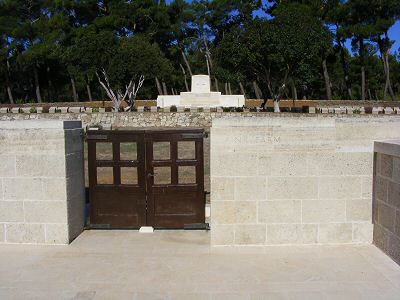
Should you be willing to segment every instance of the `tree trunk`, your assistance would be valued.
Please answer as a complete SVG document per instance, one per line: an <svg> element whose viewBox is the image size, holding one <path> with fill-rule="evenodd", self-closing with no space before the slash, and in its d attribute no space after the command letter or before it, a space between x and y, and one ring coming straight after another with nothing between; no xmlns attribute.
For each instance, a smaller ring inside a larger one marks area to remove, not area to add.
<svg viewBox="0 0 400 300"><path fill-rule="evenodd" d="M361 100L365 100L365 92L366 82L365 74L364 55L364 40L365 39L361 38L359 40L359 51L361 67Z"/></svg>
<svg viewBox="0 0 400 300"><path fill-rule="evenodd" d="M323 74L325 82L326 94L327 100L332 100L331 84L329 75L326 62L326 58L324 58L322 62L323 72Z"/></svg>
<svg viewBox="0 0 400 300"><path fill-rule="evenodd" d="M165 82L163 80L162 85L163 89L163 93L164 95L168 95L167 87Z"/></svg>
<svg viewBox="0 0 400 300"><path fill-rule="evenodd" d="M10 83L10 65L8 59L7 60L7 67L6 78L7 92L9 100L11 104L14 104L14 100L13 98L12 91Z"/></svg>
<svg viewBox="0 0 400 300"><path fill-rule="evenodd" d="M291 80L292 88L292 95L294 100L298 100L297 90L295 84L293 80Z"/></svg>
<svg viewBox="0 0 400 300"><path fill-rule="evenodd" d="M190 65L187 59L186 55L182 49L181 48L181 53L184 61L189 72L190 76L193 76Z"/></svg>
<svg viewBox="0 0 400 300"><path fill-rule="evenodd" d="M344 78L348 96L350 101L352 98L352 92L351 83L349 79L348 70L348 65L346 60L344 47L340 38L337 38L337 43L339 47L340 51L342 66L344 74Z"/></svg>
<svg viewBox="0 0 400 300"><path fill-rule="evenodd" d="M363 65L361 68L361 100L365 100L365 68Z"/></svg>
<svg viewBox="0 0 400 300"><path fill-rule="evenodd" d="M228 86L229 95L232 95L231 83L229 81Z"/></svg>
<svg viewBox="0 0 400 300"><path fill-rule="evenodd" d="M77 92L76 87L75 81L73 77L71 75L70 79L72 87L73 96L74 100L74 102L78 102L79 101Z"/></svg>
<svg viewBox="0 0 400 300"><path fill-rule="evenodd" d="M253 81L253 87L255 95L257 99L262 99L262 95L261 94L258 86L256 81Z"/></svg>
<svg viewBox="0 0 400 300"><path fill-rule="evenodd" d="M280 110L279 101L275 100L274 100L273 104L274 102L274 112L280 112Z"/></svg>
<svg viewBox="0 0 400 300"><path fill-rule="evenodd" d="M382 54L382 58L384 66L385 75L384 101L387 97L387 91L389 90L390 95L393 101L395 100L395 94L394 94L390 80L390 63L389 59L390 55L390 40L388 35L388 31L386 31L385 34L385 42L383 42L381 38L380 38L378 43L380 47L380 50Z"/></svg>
<svg viewBox="0 0 400 300"><path fill-rule="evenodd" d="M180 64L180 67L184 76L184 80L186 91L188 92L190 91L189 88L188 84L187 79L186 73L184 67L183 68L182 64ZM158 81L157 77L156 76L156 81Z"/></svg>
<svg viewBox="0 0 400 300"><path fill-rule="evenodd" d="M51 78L50 75L50 68L47 64L46 70L48 85L48 93L47 91L48 98L48 102L51 102L52 94L52 82L50 78Z"/></svg>
<svg viewBox="0 0 400 300"><path fill-rule="evenodd" d="M158 92L159 95L163 95L164 94L159 80L158 77L155 77L156 85Z"/></svg>
<svg viewBox="0 0 400 300"><path fill-rule="evenodd" d="M7 92L10 103L10 104L14 104L14 102L11 88L8 82L7 83Z"/></svg>
<svg viewBox="0 0 400 300"><path fill-rule="evenodd" d="M86 86L88 97L90 102L93 101L91 90L91 89L90 85L87 81Z"/></svg>
<svg viewBox="0 0 400 300"><path fill-rule="evenodd" d="M239 82L239 86L240 88L241 94L245 96L245 90L243 86L242 82Z"/></svg>
<svg viewBox="0 0 400 300"><path fill-rule="evenodd" d="M385 60L386 60L386 81L387 87L389 91L390 95L392 99L392 101L395 101L395 95L393 91L390 79L390 67L389 62L390 50L388 50ZM386 89L385 87L385 91L386 93Z"/></svg>
<svg viewBox="0 0 400 300"><path fill-rule="evenodd" d="M35 88L36 96L38 103L42 103L42 97L41 97L39 81L38 73L37 68L35 63L33 68L34 76Z"/></svg>
<svg viewBox="0 0 400 300"><path fill-rule="evenodd" d="M219 92L219 85L218 80L216 77L214 78L215 90L217 92Z"/></svg>
<svg viewBox="0 0 400 300"><path fill-rule="evenodd" d="M369 100L373 100L372 97L371 90L368 88L367 92L368 90L368 98Z"/></svg>
<svg viewBox="0 0 400 300"><path fill-rule="evenodd" d="M225 95L228 95L228 85L225 81L224 88L225 86Z"/></svg>

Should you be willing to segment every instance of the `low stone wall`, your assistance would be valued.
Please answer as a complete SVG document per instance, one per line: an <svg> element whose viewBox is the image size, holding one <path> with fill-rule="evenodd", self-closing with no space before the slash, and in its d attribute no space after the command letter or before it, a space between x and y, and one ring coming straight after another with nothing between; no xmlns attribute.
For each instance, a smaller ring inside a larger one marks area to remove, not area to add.
<svg viewBox="0 0 400 300"><path fill-rule="evenodd" d="M82 113L46 113L42 114L36 113L20 113L14 114L12 113L0 114L0 121L21 120L78 120L82 122L83 127L90 126L101 126L106 129L113 128L161 127L179 128L184 127L189 127L210 128L212 124L212 120L235 117L240 118L258 118L262 119L274 117L286 116L295 118L308 115L312 118L313 114L274 113L262 112L117 112L110 112L88 113L84 112ZM328 114L315 114L325 116L341 118L342 114L334 113ZM368 118L380 118L381 113L364 115ZM355 118L365 116L356 113ZM399 114L394 114L389 116L396 118Z"/></svg>
<svg viewBox="0 0 400 300"><path fill-rule="evenodd" d="M400 140L395 141L379 142L375 142L374 186L373 209L374 233L373 238L374 244L400 264Z"/></svg>
<svg viewBox="0 0 400 300"><path fill-rule="evenodd" d="M290 114L269 114L262 118L226 116L214 119L211 131L211 170L211 245L245 245L370 243L372 239L372 187L373 165L373 144L375 140L400 138L400 118L395 116L350 115L312 115Z"/></svg>
<svg viewBox="0 0 400 300"><path fill-rule="evenodd" d="M15 121L11 122L0 122L0 243L57 244L67 244L72 240L83 230L84 222L84 203L83 150L81 122L73 121L66 122L60 121Z"/></svg>

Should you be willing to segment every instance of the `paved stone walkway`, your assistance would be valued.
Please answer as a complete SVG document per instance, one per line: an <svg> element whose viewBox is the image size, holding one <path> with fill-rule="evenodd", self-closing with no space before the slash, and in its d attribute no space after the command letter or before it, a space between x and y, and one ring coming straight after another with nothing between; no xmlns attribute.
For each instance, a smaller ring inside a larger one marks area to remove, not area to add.
<svg viewBox="0 0 400 300"><path fill-rule="evenodd" d="M319 299L400 299L400 267L372 245L348 246L315 246L287 247L281 246L261 248L209 248L209 233L200 231L159 231L152 234L140 234L135 231L86 231L69 246L38 246L0 245L0 299L77 299L81 300L96 299L214 299Z"/></svg>

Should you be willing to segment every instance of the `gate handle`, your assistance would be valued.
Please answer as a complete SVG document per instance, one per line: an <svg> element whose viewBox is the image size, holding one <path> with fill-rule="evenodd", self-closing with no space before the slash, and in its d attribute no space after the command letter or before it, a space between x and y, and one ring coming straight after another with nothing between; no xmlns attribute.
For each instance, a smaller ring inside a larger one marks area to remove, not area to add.
<svg viewBox="0 0 400 300"><path fill-rule="evenodd" d="M148 176L149 177L153 177L157 174L155 173L148 173L147 177Z"/></svg>

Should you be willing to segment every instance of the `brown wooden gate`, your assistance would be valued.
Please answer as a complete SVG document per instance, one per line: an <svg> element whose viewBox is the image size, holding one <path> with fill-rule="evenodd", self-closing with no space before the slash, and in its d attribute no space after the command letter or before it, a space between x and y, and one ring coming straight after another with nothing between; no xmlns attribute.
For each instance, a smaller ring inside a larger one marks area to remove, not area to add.
<svg viewBox="0 0 400 300"><path fill-rule="evenodd" d="M205 223L204 173L203 150L203 137L204 131L200 129L188 129L186 130L163 130L105 131L101 130L89 131L87 135L88 146L89 196L91 205L90 216L90 223L92 227L113 228L138 228L142 226L152 226L156 228L183 228L186 224Z"/></svg>

